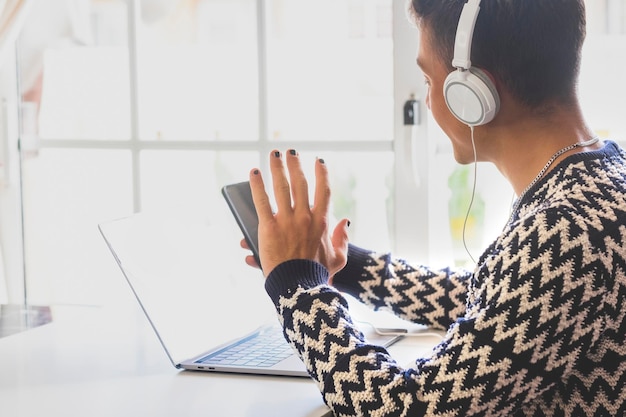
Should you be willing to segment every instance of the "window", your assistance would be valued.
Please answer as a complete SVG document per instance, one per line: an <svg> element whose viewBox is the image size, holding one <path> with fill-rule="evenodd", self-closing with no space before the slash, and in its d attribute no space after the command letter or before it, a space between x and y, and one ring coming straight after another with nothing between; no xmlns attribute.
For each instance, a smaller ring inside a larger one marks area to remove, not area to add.
<svg viewBox="0 0 626 417"><path fill-rule="evenodd" d="M624 109L623 98L626 93L626 84L620 81L622 74L621 68L626 67L626 0L614 0L596 1L586 0L588 15L588 27L587 36L583 51L583 59L579 90L584 113L588 121L600 136L626 142L626 125L624 121Z"/></svg>
<svg viewBox="0 0 626 417"><path fill-rule="evenodd" d="M334 216L352 218L354 234L378 247L389 248L392 240L394 211L394 91L392 21L392 0L326 0L313 3L296 0L226 0L126 2L119 0L95 0L79 2L43 2L32 9L19 41L19 63L22 86L24 203L26 268L30 303L101 302L111 276L119 276L98 234L96 223L140 211L158 211L197 216L201 221L230 224L237 239L238 233L219 192L222 184L246 180L249 169L257 165L265 169L269 150L296 148L312 169L315 156L323 156L331 166L335 188ZM384 221L369 221L374 215Z"/></svg>
<svg viewBox="0 0 626 417"><path fill-rule="evenodd" d="M225 243L237 254L238 231L219 193L222 184L245 180L250 167L259 166L267 172L267 156L272 149L297 149L311 170L315 156L323 156L330 165L334 190L333 216L351 218L351 240L361 246L381 250L393 249L397 255L438 263L468 261L465 252L459 245L454 212L467 203L454 198L472 172L455 164L446 138L421 104L421 123L413 128L402 125L402 106L412 93L420 101L425 91L415 60L417 33L406 20L404 2L391 0L222 0L50 0L33 4L17 43L21 93L23 180L26 272L30 303L106 303L118 289L119 273L96 229L97 223L139 211L159 211L189 215L223 226ZM626 0L587 1L589 26L579 89L587 120L603 137L626 138L620 100L626 89L618 73L625 63ZM478 201L483 203L470 249L475 258L497 233L508 217L508 205L500 195L513 192L492 166L478 165Z"/></svg>

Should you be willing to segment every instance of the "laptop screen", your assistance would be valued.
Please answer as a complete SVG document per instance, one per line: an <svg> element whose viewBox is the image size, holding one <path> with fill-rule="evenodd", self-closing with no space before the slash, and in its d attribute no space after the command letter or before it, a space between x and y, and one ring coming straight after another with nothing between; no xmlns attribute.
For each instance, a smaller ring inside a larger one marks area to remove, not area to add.
<svg viewBox="0 0 626 417"><path fill-rule="evenodd" d="M200 354L209 349L247 333L268 322L276 322L275 311L263 288L264 280L261 272L246 265L244 261L245 251L239 249L240 234L235 223L206 225L206 221L181 216L177 217L158 214L139 213L124 218L102 223L99 227L133 291L175 364Z"/></svg>

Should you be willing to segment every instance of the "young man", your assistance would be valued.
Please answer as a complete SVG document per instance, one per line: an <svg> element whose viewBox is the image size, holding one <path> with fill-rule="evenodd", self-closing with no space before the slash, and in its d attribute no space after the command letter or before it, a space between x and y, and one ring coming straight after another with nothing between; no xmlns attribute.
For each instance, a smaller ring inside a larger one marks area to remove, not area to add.
<svg viewBox="0 0 626 417"><path fill-rule="evenodd" d="M411 13L418 26L420 45L417 61L430 88L427 102L436 120L450 138L457 162L489 161L497 166L519 196L501 235L484 251L473 272L431 269L348 244L348 221L344 218L331 233L328 228L330 190L324 160L315 161L315 202L310 209L306 180L296 151L269 155L277 212L273 214L259 170L251 170L250 179L258 215L260 252L268 293L274 302L287 339L299 353L317 383L326 403L337 416L365 415L398 416L626 416L626 155L613 141L600 142L585 123L576 96L576 84L585 29L584 0L482 0L470 0L464 13L465 0L412 0ZM447 330L445 338L428 357L417 358L413 368L402 368L383 348L368 344L353 324L340 289L376 308L387 306L403 318ZM480 104L465 90L469 71L475 76ZM461 56L469 33L471 65Z"/></svg>

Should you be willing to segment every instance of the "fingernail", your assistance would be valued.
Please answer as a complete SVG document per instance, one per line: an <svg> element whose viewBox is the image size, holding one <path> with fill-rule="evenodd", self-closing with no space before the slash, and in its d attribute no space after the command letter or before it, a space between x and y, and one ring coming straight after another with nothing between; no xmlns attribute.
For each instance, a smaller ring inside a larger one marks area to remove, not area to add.
<svg viewBox="0 0 626 417"><path fill-rule="evenodd" d="M347 223L347 227L350 227L351 223L352 222L348 220Z"/></svg>
<svg viewBox="0 0 626 417"><path fill-rule="evenodd" d="M274 156L278 158L279 156L280 158L280 153L279 151L275 151L274 154Z"/></svg>
<svg viewBox="0 0 626 417"><path fill-rule="evenodd" d="M294 156L298 154L297 153L296 150L292 149L288 151L290 152L289 153Z"/></svg>
<svg viewBox="0 0 626 417"><path fill-rule="evenodd" d="M325 162L323 158L320 158L318 159L321 164L324 164Z"/></svg>
<svg viewBox="0 0 626 417"><path fill-rule="evenodd" d="M254 175L258 175L259 174L259 170L257 169L256 169L253 171Z"/></svg>

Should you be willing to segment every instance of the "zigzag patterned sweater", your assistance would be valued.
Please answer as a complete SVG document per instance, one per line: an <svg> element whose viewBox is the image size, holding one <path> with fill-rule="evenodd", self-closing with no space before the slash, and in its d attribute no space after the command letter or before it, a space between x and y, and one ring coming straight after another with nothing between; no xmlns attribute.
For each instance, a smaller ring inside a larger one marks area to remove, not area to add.
<svg viewBox="0 0 626 417"><path fill-rule="evenodd" d="M328 271L312 261L295 260L279 265L266 280L266 290L274 302L287 339L298 352L318 386L328 407L338 416L626 416L626 155L615 143L606 141L602 150L570 155L529 190L500 236L481 257L474 273L449 269L435 270L349 245L348 265L334 277L335 288L327 285ZM404 319L447 330L445 338L428 357L417 358L414 366L404 369L383 348L369 344L351 321L346 302L340 291L352 294L374 308L389 308Z"/></svg>

